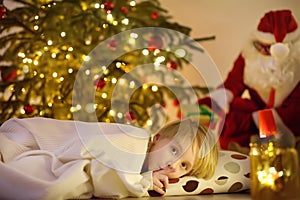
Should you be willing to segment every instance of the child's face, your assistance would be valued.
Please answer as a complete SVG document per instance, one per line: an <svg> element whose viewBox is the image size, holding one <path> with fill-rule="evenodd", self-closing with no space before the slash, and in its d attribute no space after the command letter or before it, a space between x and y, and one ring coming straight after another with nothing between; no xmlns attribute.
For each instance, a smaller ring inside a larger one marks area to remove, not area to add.
<svg viewBox="0 0 300 200"><path fill-rule="evenodd" d="M190 172L195 162L197 150L192 147L195 146L191 144L188 148L183 146L180 142L177 142L169 138L162 139L154 139L154 144L152 145L148 159L148 170L153 171L161 169L169 166L174 169L175 169L173 173L165 174L170 178L178 178Z"/></svg>

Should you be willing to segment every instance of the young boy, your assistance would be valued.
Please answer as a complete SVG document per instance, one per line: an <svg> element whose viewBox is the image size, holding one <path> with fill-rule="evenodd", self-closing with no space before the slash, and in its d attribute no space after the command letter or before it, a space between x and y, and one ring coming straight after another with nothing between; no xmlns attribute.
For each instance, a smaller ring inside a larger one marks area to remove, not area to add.
<svg viewBox="0 0 300 200"><path fill-rule="evenodd" d="M179 178L186 175L194 176L201 178L208 179L213 175L218 159L218 147L216 139L213 134L207 128L188 119L186 119L181 121L180 120L172 122L161 129L158 133L154 135L153 140L149 142L148 153L144 162L143 171L152 171L153 190L161 194L165 194L165 190L168 186L168 180L170 179Z"/></svg>
<svg viewBox="0 0 300 200"><path fill-rule="evenodd" d="M216 142L212 134L205 128L189 120L180 120L169 124L163 128L149 141L149 133L143 129L122 124L112 123L68 121L43 118L29 118L25 119L10 119L0 127L0 197L4 199L66 199L100 197L107 197L122 198L130 196L145 196L149 190L154 190L161 194L165 193L163 189L168 187L168 179L177 178L187 175L192 175L202 178L208 178L213 174L217 162L218 152Z"/></svg>

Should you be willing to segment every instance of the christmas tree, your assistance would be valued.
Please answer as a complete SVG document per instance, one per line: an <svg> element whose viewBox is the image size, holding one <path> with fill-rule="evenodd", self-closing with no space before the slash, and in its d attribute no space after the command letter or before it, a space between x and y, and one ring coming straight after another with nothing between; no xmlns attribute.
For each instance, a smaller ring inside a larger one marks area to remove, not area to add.
<svg viewBox="0 0 300 200"><path fill-rule="evenodd" d="M159 126L159 115L167 116L164 110L166 96L178 103L189 99L191 92L197 94L207 88L191 87L185 84L177 70L182 68L183 64L189 62L190 53L185 48L181 48L183 44L197 51L203 50L184 37L190 34L191 28L170 21L171 18L166 10L161 7L159 2L154 0L136 2L132 0L13 0L16 6L12 8L5 7L5 2L0 2L0 42L2 50L0 68L1 77L0 82L0 107L1 123L12 117L33 117L38 116L59 119L76 119L88 121L120 122L155 129ZM150 77L155 77L156 83L149 82ZM210 38L199 38L205 40Z"/></svg>

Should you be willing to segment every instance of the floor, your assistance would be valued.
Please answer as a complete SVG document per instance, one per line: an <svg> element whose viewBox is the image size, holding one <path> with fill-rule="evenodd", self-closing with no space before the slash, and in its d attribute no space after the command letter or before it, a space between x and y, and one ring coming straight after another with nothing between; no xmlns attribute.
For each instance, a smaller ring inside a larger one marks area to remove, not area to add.
<svg viewBox="0 0 300 200"><path fill-rule="evenodd" d="M120 200L251 200L251 198L250 194L238 193L234 193L232 194L218 194L204 195L200 195L182 196L176 196L158 197L151 197L133 198L125 198ZM104 200L110 200L108 199L101 199Z"/></svg>

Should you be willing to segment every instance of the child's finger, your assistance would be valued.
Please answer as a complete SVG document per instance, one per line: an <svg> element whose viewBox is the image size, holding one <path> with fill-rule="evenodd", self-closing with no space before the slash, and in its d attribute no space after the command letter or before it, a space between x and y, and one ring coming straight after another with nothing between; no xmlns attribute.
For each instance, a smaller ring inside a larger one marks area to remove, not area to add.
<svg viewBox="0 0 300 200"><path fill-rule="evenodd" d="M158 193L163 195L164 193L165 195L165 189L163 188L157 187L159 186L154 185L153 188L154 191L158 192Z"/></svg>

